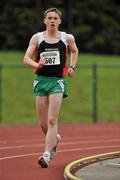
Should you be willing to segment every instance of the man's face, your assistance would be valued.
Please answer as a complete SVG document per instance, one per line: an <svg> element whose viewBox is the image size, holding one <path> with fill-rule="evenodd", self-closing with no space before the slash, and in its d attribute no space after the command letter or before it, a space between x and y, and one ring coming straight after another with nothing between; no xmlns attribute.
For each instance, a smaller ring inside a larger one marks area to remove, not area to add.
<svg viewBox="0 0 120 180"><path fill-rule="evenodd" d="M44 23L48 29L57 29L61 23L61 20L59 16L56 12L48 12L44 20Z"/></svg>

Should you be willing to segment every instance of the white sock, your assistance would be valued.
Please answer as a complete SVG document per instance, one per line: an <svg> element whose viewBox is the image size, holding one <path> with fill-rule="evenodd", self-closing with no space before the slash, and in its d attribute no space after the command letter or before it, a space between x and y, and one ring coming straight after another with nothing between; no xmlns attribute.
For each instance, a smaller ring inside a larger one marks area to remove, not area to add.
<svg viewBox="0 0 120 180"><path fill-rule="evenodd" d="M49 151L45 151L43 154L44 158L48 161L50 160L50 152Z"/></svg>

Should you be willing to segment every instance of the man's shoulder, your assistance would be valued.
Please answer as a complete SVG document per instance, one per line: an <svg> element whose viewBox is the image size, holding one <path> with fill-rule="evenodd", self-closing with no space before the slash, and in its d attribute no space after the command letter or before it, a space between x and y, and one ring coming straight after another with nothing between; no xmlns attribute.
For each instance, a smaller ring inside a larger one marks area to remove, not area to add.
<svg viewBox="0 0 120 180"><path fill-rule="evenodd" d="M37 32L31 36L38 36L43 34L43 30L42 32Z"/></svg>
<svg viewBox="0 0 120 180"><path fill-rule="evenodd" d="M65 36L69 39L70 37L70 39L75 37L73 35L73 34L68 33L63 31L60 31L61 34Z"/></svg>
<svg viewBox="0 0 120 180"><path fill-rule="evenodd" d="M72 34L68 34L66 35L68 40L74 40L74 36Z"/></svg>

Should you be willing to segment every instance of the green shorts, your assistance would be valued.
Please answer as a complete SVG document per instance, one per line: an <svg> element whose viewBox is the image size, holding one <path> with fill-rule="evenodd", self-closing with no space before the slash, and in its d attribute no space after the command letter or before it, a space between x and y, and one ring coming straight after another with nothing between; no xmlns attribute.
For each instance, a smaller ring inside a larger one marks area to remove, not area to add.
<svg viewBox="0 0 120 180"><path fill-rule="evenodd" d="M64 98L68 96L67 93L67 81L65 77L48 77L36 75L34 79L33 88L34 86L34 92L35 96L49 96L51 94L59 93L63 93L63 96Z"/></svg>

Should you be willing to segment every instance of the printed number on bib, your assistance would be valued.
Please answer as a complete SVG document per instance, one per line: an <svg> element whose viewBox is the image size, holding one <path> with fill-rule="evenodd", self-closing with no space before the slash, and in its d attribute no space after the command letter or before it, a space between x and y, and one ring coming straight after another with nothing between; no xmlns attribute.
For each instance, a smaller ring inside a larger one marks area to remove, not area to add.
<svg viewBox="0 0 120 180"><path fill-rule="evenodd" d="M44 52L40 54L40 57L44 56L46 58L46 62L45 65L59 65L60 63L60 56L59 51L47 51L49 52Z"/></svg>

